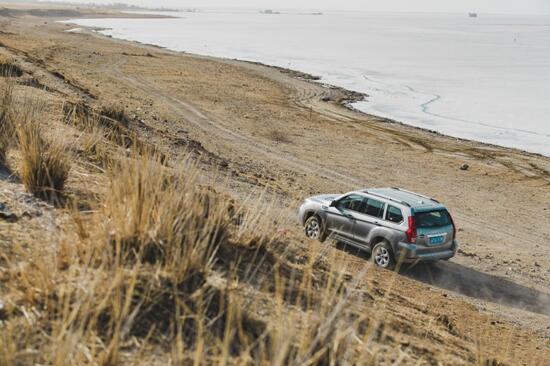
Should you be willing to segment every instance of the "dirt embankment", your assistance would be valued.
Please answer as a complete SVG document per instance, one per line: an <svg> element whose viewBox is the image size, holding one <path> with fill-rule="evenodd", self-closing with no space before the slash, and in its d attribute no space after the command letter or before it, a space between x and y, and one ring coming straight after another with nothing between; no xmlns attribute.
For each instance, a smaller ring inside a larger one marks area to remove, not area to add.
<svg viewBox="0 0 550 366"><path fill-rule="evenodd" d="M21 92L39 93L52 105L71 105L100 111L114 103L124 108L127 117L119 130L157 148L175 166L190 153L201 169L201 182L216 185L241 202L251 202L264 192L274 208L266 215L281 227L279 233L293 249L295 265L304 265L300 256L319 257L320 267L342 262L347 264L346 277L363 300L354 304L358 311L371 314L367 344L379 350L387 363L402 359L402 364L427 363L468 364L496 359L508 364L546 364L550 355L550 207L544 197L550 197L550 159L524 152L449 138L352 111L339 104L349 96L343 91L309 82L305 76L261 65L180 54L161 49L102 38L92 33L75 34L63 32L70 27L59 24L44 24L43 18L15 18L11 14L0 36L0 52L13 60L23 73L12 76ZM365 255L337 246L306 242L294 220L296 203L304 197L319 192L343 192L360 187L396 185L436 196L451 208L460 229L461 251L453 261L432 267L420 266L405 270L398 276L369 268ZM6 268L7 263L27 260L22 253L43 250L44 237L56 251L56 239L65 222L64 211L37 201L25 193L15 171L2 171L0 182L2 217L0 223L3 259L0 268ZM103 195L107 180L103 167L91 158L75 159L66 190L95 199ZM260 283L248 281L235 285L239 293L254 300L254 317L268 324L276 320L276 306L269 303L272 293ZM64 124L63 109L52 107L45 121L52 131L64 132L67 141L82 141L84 135L77 125ZM304 319L308 313L293 302L283 302L283 311ZM18 155L10 157L16 167ZM0 285L0 300L6 287ZM469 170L459 169L467 162Z"/></svg>

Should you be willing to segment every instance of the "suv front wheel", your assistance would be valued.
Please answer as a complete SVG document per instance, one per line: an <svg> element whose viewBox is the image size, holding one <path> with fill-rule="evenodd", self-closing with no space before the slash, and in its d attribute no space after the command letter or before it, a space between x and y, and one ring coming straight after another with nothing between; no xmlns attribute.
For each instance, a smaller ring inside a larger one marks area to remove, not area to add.
<svg viewBox="0 0 550 366"><path fill-rule="evenodd" d="M310 239L314 240L318 240L323 243L326 239L324 227L322 221L316 216L311 216L306 222L304 226L306 236Z"/></svg>
<svg viewBox="0 0 550 366"><path fill-rule="evenodd" d="M374 264L379 267L392 270L395 266L395 261L392 248L388 242L383 241L376 244L372 251L372 259Z"/></svg>

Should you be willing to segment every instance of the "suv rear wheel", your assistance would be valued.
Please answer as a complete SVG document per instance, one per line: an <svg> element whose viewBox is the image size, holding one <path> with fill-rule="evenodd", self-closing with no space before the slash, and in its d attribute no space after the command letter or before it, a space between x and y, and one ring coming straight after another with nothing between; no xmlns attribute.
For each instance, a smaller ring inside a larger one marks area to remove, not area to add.
<svg viewBox="0 0 550 366"><path fill-rule="evenodd" d="M322 221L316 216L311 216L306 222L304 227L306 236L310 239L318 240L323 243L326 239L325 232Z"/></svg>
<svg viewBox="0 0 550 366"><path fill-rule="evenodd" d="M395 266L395 261L392 249L388 242L384 241L376 244L372 251L372 259L374 264L379 267L392 270Z"/></svg>

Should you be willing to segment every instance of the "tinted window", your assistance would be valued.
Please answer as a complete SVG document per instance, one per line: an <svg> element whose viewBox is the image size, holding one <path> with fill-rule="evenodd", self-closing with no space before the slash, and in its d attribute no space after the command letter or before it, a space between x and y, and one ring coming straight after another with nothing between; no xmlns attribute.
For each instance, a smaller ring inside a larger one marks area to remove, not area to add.
<svg viewBox="0 0 550 366"><path fill-rule="evenodd" d="M346 209L358 212L361 212L364 200L364 197L359 195L350 195L340 200L337 205L337 208L342 209Z"/></svg>
<svg viewBox="0 0 550 366"><path fill-rule="evenodd" d="M365 214L376 217L381 218L383 217L384 211L385 203L369 198L366 205L364 212Z"/></svg>
<svg viewBox="0 0 550 366"><path fill-rule="evenodd" d="M420 213L416 213L415 215L417 227L422 228L426 228L441 227L451 225L452 223L448 212L444 210L427 212Z"/></svg>
<svg viewBox="0 0 550 366"><path fill-rule="evenodd" d="M386 216L386 220L387 220L394 223L400 223L402 222L404 218L403 219L402 211L398 208L392 206L388 206L388 208Z"/></svg>

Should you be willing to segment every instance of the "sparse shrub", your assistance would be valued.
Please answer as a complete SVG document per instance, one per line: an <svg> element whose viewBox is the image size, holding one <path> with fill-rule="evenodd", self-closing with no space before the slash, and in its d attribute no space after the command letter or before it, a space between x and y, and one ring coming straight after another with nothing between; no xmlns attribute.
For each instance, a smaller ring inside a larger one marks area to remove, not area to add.
<svg viewBox="0 0 550 366"><path fill-rule="evenodd" d="M283 131L279 130L271 130L269 133L268 137L273 141L279 143L291 143L292 141L288 135L288 134Z"/></svg>
<svg viewBox="0 0 550 366"><path fill-rule="evenodd" d="M20 172L21 179L28 191L40 198L52 201L58 200L61 196L70 170L70 164L63 146L59 143L52 141L46 141L38 124L33 118L21 118L18 122L16 129L19 145L22 157Z"/></svg>

